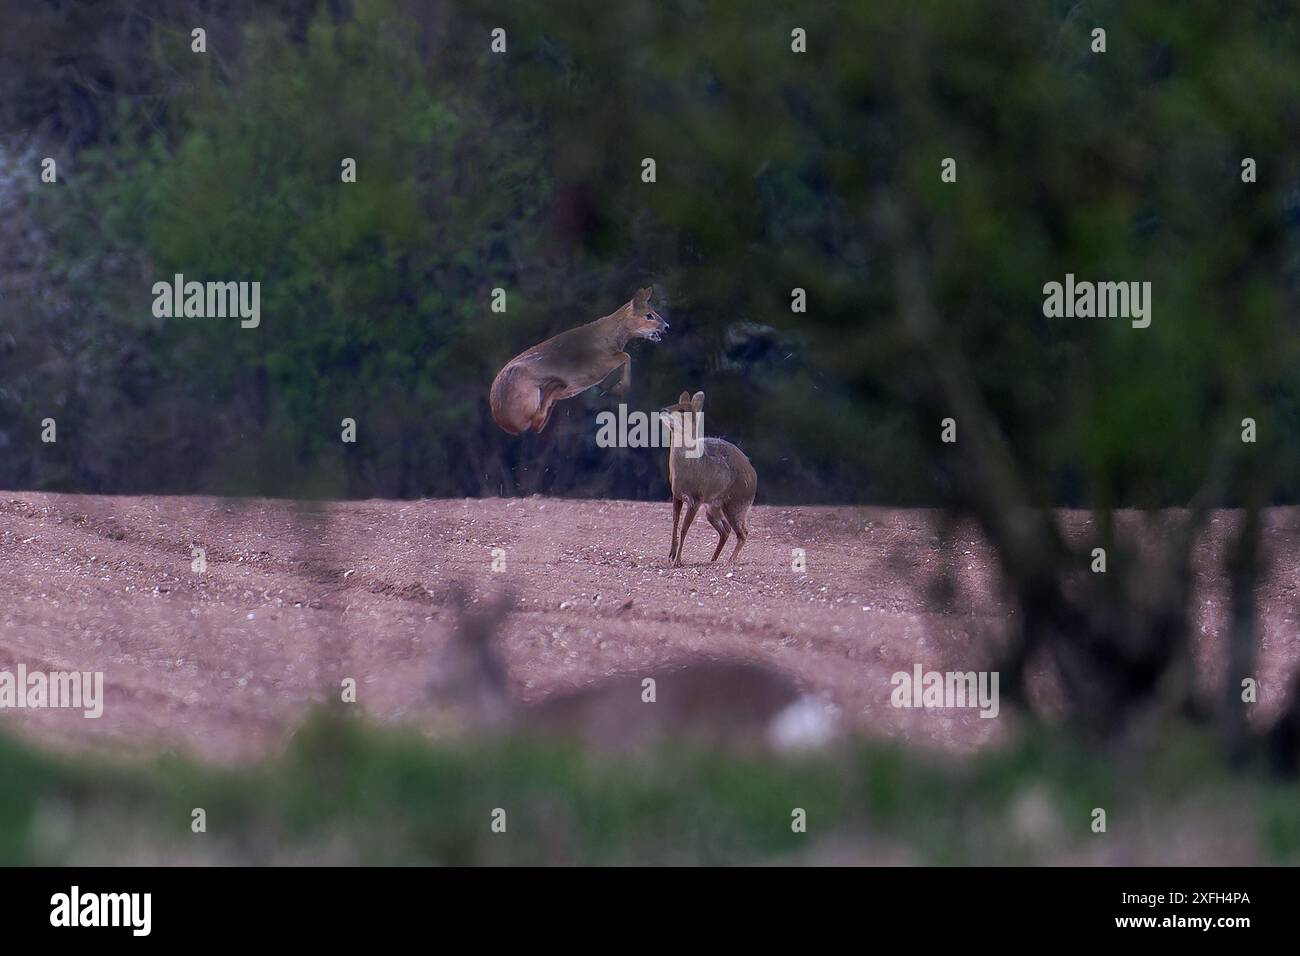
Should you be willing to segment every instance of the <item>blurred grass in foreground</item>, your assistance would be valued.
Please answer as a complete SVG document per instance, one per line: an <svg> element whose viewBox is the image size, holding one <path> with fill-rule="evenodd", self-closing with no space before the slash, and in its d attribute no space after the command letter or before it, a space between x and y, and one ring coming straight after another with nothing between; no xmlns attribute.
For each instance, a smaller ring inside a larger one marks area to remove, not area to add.
<svg viewBox="0 0 1300 956"><path fill-rule="evenodd" d="M0 864L557 864L890 863L957 864L1112 863L1300 863L1300 798L1295 785L1249 776L1233 780L1216 762L1210 741L1190 732L1166 736L1175 743L1144 756L1109 755L1104 760L1053 735L1027 735L1020 743L959 762L937 755L922 760L889 743L858 743L843 752L785 760L666 748L638 760L597 760L566 744L522 739L432 744L414 732L375 729L351 719L319 715L304 725L281 758L247 769L215 768L172 757L131 764L47 754L10 738L0 738ZM1109 832L1095 835L1090 828L1093 807L1106 808ZM796 806L807 811L808 833L792 833L791 814ZM207 812L207 833L191 833L191 812L198 806ZM507 810L507 833L493 834L490 816L496 807Z"/></svg>

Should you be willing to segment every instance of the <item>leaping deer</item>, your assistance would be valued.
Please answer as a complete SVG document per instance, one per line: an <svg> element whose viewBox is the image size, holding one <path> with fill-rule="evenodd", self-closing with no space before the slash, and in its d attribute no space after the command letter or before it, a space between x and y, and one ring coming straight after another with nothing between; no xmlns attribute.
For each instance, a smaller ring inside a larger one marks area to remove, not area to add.
<svg viewBox="0 0 1300 956"><path fill-rule="evenodd" d="M622 372L611 392L622 396L630 385L630 356L623 349L632 338L644 338L657 342L670 325L649 305L652 289L647 287L638 291L631 300L613 313L589 323L559 334L519 354L508 362L493 381L490 392L490 403L494 420L507 433L518 434L530 428L538 432L545 428L558 401L573 397L602 382L621 367Z"/></svg>

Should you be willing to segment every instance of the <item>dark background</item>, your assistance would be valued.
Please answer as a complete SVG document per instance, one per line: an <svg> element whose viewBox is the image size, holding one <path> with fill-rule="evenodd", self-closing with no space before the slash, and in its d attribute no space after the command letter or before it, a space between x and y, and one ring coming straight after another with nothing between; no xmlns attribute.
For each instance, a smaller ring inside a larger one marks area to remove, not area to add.
<svg viewBox="0 0 1300 956"><path fill-rule="evenodd" d="M0 487L82 491L410 497L530 494L664 498L663 452L597 449L595 414L619 401L591 392L561 406L546 434L508 437L491 423L486 388L507 358L547 336L612 311L648 283L673 327L662 344L634 344L631 409L661 408L683 390L706 390L709 431L739 442L758 467L761 502L948 504L970 495L962 444L999 442L1027 503L1104 507L1187 504L1221 455L1249 454L1250 489L1228 480L1223 500L1297 501L1300 380L1293 309L1300 250L1297 27L1288 3L886 3L791 5L769 3L199 2L7 3L0 17ZM233 319L153 319L151 285L178 272L193 280L262 281L262 327L243 331ZM1093 281L1152 281L1153 324L1139 331L1121 319L1044 319L1041 286L1068 273ZM939 443L941 418L957 419L958 447ZM58 160L58 184L38 182L42 157ZM1240 445L1242 418L1257 419L1259 444ZM507 29L508 54L489 53L491 28ZM41 418L58 420L58 444L40 443ZM358 420L357 444L339 442L341 418ZM340 183L341 158L357 159L358 183ZM207 54L190 52L192 27L207 29ZM1107 53L1090 52L1093 26L1107 28ZM944 157L957 159L958 183L939 182ZM508 313L490 311L492 288L507 289ZM1258 161L1258 182L1240 181L1244 156ZM793 28L807 30L807 54L791 53ZM658 182L641 182L642 158L656 159ZM791 313L793 288L807 290L807 313Z"/></svg>

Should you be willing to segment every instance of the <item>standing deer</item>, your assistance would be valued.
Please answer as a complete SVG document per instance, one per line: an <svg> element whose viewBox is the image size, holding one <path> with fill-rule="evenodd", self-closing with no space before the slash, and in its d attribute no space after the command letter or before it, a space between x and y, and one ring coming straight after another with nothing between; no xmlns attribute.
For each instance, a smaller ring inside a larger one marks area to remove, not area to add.
<svg viewBox="0 0 1300 956"><path fill-rule="evenodd" d="M718 559L732 531L737 535L737 544L727 564L734 564L748 537L747 516L756 494L757 476L752 464L738 447L722 439L703 437L702 430L703 391L692 396L683 391L677 403L662 410L660 416L670 430L669 476L673 501L673 536L669 556L672 567L681 566L686 535L700 507L704 506L707 519L720 536L711 562Z"/></svg>
<svg viewBox="0 0 1300 956"><path fill-rule="evenodd" d="M658 343L669 324L650 307L651 287L639 290L628 303L609 315L552 337L511 359L496 376L490 390L490 405L495 422L508 433L518 434L530 428L538 432L545 428L558 401L573 397L596 385L621 368L620 379L610 390L616 394L624 394L630 386L630 356L623 349L632 338L645 338Z"/></svg>

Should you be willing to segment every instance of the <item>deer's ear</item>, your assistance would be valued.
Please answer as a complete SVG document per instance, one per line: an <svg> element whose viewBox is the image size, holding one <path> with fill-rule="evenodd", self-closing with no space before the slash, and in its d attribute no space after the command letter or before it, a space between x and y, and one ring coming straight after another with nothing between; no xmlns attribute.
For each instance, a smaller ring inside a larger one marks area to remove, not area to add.
<svg viewBox="0 0 1300 956"><path fill-rule="evenodd" d="M678 404L686 405L691 403L691 397L689 392L683 391L680 395L678 400Z"/></svg>
<svg viewBox="0 0 1300 956"><path fill-rule="evenodd" d="M646 287L637 291L632 299L635 306L644 307L648 304L652 291L651 287Z"/></svg>
<svg viewBox="0 0 1300 956"><path fill-rule="evenodd" d="M690 403L693 411L698 412L702 411L705 396L703 391L697 391L690 400Z"/></svg>

